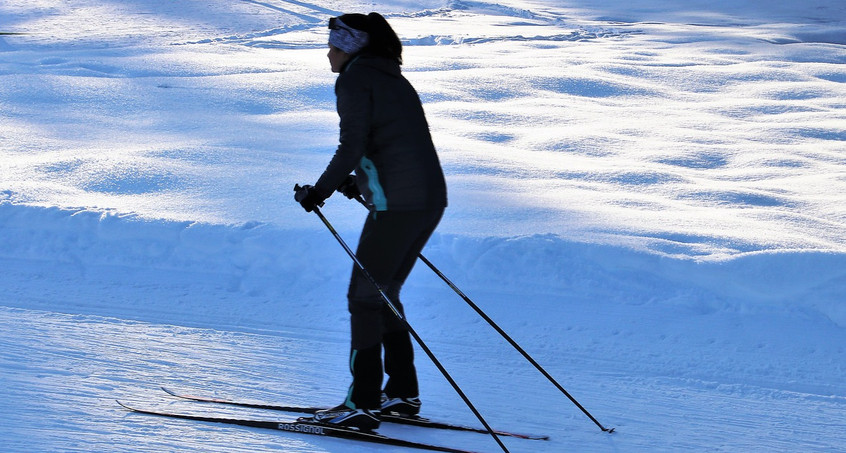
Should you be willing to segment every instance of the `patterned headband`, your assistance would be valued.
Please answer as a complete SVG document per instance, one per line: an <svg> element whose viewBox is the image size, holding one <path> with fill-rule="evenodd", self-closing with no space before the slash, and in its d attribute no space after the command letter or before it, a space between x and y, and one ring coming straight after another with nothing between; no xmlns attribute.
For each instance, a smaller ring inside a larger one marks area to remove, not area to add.
<svg viewBox="0 0 846 453"><path fill-rule="evenodd" d="M367 32L350 27L337 18L331 18L329 24L330 31L329 38L329 44L348 54L354 54L366 47L369 42L369 36Z"/></svg>

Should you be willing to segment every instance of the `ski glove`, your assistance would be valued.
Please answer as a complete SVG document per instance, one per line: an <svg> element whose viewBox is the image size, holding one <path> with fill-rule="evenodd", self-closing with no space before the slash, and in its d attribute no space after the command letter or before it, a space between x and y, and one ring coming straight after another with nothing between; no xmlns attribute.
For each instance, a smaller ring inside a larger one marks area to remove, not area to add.
<svg viewBox="0 0 846 453"><path fill-rule="evenodd" d="M353 199L361 195L361 193L357 186L356 179L356 175L348 175L345 179L339 186L336 190L341 193L349 199Z"/></svg>
<svg viewBox="0 0 846 453"><path fill-rule="evenodd" d="M320 194L313 186L309 185L302 186L296 185L294 189L295 193L295 200L300 203L303 208L308 212L312 212L317 207L322 206L325 197Z"/></svg>

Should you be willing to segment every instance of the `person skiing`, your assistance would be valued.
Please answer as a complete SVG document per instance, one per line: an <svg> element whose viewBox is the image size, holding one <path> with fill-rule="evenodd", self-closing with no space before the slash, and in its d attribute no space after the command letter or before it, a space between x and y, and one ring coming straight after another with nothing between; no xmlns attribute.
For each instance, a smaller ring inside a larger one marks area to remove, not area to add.
<svg viewBox="0 0 846 453"><path fill-rule="evenodd" d="M447 205L446 183L418 93L401 73L402 43L384 17L377 13L347 14L329 19L329 60L332 72L338 73L335 89L340 125L339 144L327 167L315 184L298 187L294 198L309 213L337 190L349 198L363 197L370 211L363 226L356 252L357 258L404 317L404 310L399 298L401 288L423 248L440 221ZM350 364L352 380L346 399L340 406L315 413L315 420L368 431L379 427L381 412L415 416L421 408L411 338L406 326L386 305L376 287L354 266L347 295L351 327ZM382 389L384 347L384 372L389 378Z"/></svg>

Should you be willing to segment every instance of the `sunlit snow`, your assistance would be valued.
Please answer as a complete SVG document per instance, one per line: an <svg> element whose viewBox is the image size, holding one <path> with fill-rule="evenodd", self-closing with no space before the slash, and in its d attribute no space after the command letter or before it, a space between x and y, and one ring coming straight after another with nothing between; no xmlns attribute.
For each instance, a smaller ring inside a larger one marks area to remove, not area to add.
<svg viewBox="0 0 846 453"><path fill-rule="evenodd" d="M838 451L846 448L846 298L846 3L832 0L717 1L527 0L476 1L198 0L4 0L0 5L0 398L0 443L5 451L360 451L361 445L342 441L129 415L113 402L115 398L172 410L239 415L235 410L172 400L158 386L290 404L338 404L348 384L346 283L351 263L320 221L292 201L292 186L314 182L333 153L338 136L332 75L326 58L327 18L346 12L382 12L404 40L404 74L419 90L446 175L451 206L424 253L558 378L596 417L618 431L606 436L504 342L425 266L415 269L403 295L412 322L495 426L550 435L551 442L506 441L511 451ZM422 353L418 357L426 415L467 424L479 423ZM385 427L386 434L480 451L498 451L486 436ZM323 211L352 245L364 216L361 206L336 195ZM255 417L290 418L291 414L251 413Z"/></svg>

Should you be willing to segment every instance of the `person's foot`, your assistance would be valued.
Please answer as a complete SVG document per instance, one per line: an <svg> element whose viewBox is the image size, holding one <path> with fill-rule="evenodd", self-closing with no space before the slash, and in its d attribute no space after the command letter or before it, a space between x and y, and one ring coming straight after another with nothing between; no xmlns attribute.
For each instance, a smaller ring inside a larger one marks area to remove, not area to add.
<svg viewBox="0 0 846 453"><path fill-rule="evenodd" d="M328 424L357 429L363 431L371 431L377 429L380 425L380 411L377 409L372 410L364 409L354 409L343 404L330 409L315 412L313 419L318 422Z"/></svg>
<svg viewBox="0 0 846 453"><path fill-rule="evenodd" d="M381 407L381 412L395 414L402 416L412 416L416 415L420 412L421 402L419 397L403 398L391 398L384 395L383 396Z"/></svg>

